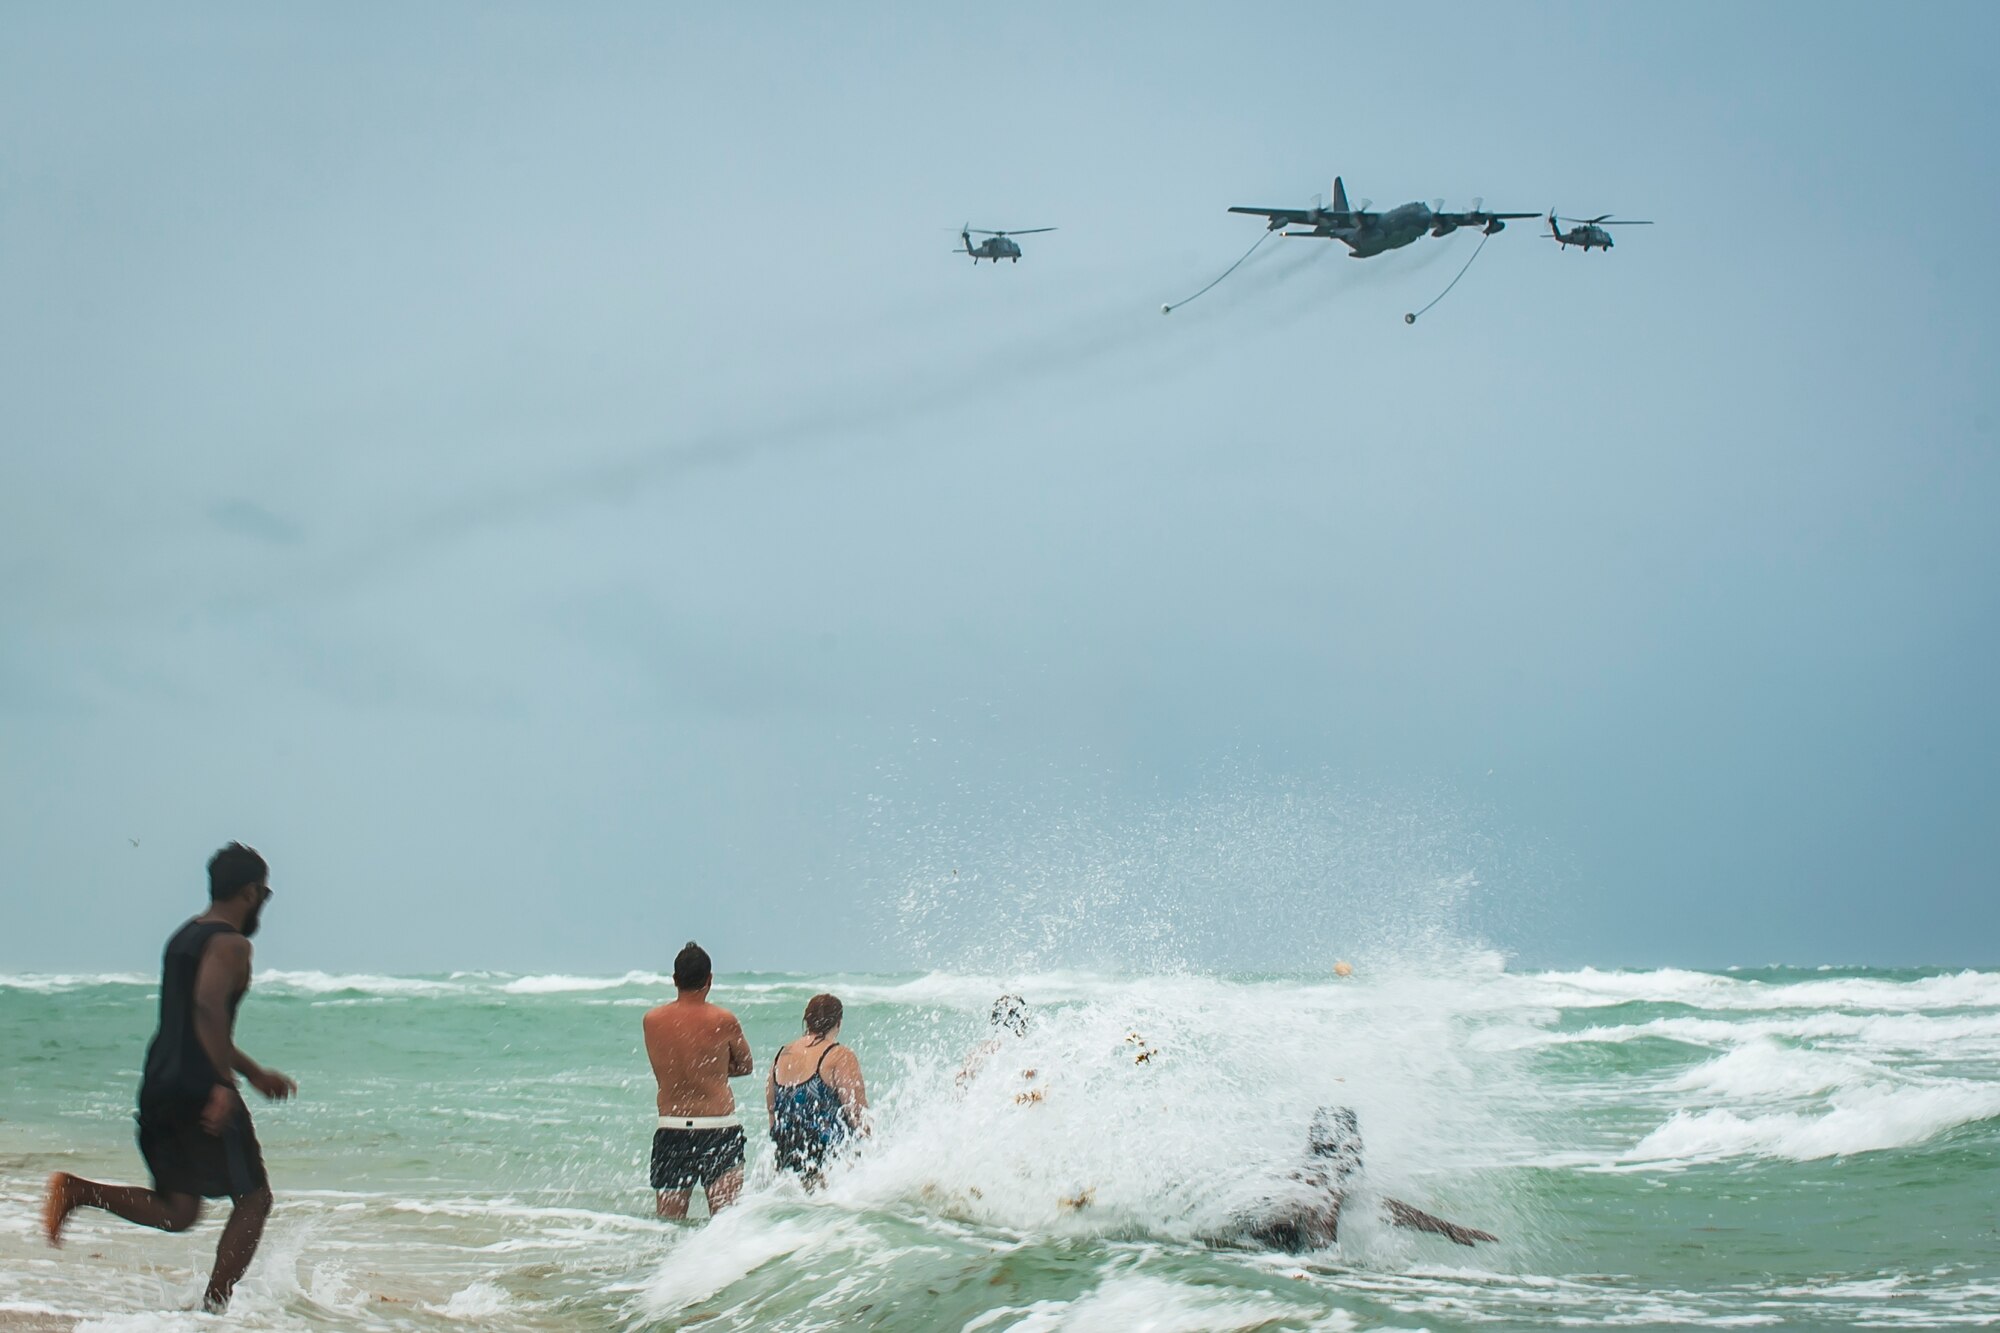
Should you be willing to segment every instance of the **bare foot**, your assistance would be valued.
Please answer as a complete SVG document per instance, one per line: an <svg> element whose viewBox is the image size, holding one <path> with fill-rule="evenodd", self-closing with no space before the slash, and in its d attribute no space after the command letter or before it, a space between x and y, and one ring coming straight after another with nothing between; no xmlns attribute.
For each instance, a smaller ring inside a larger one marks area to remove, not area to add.
<svg viewBox="0 0 2000 1333"><path fill-rule="evenodd" d="M61 1232L67 1217L78 1206L73 1197L72 1185L75 1178L68 1173L59 1171L51 1174L48 1180L42 1214L42 1227L46 1241L53 1248L61 1248Z"/></svg>

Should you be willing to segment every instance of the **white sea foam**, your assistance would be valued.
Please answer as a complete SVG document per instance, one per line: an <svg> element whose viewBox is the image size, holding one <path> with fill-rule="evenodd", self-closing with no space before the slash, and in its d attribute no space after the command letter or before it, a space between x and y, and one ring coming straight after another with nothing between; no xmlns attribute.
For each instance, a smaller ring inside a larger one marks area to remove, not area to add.
<svg viewBox="0 0 2000 1333"><path fill-rule="evenodd" d="M672 977L654 972L630 971L618 977L601 977L554 974L522 976L503 983L498 989L510 994L535 995L601 991L631 986L643 986L658 990L672 990Z"/></svg>
<svg viewBox="0 0 2000 1333"><path fill-rule="evenodd" d="M149 986L157 984L157 975L120 972L116 973L44 974L0 974L0 988L37 993L57 993L95 986Z"/></svg>
<svg viewBox="0 0 2000 1333"><path fill-rule="evenodd" d="M506 1292L490 1281L479 1280L456 1292L441 1305L426 1305L427 1309L446 1318L463 1321L476 1321L493 1319L507 1314L513 1305Z"/></svg>
<svg viewBox="0 0 2000 1333"><path fill-rule="evenodd" d="M2000 972L1963 971L1908 980L1868 977L1767 981L1667 968L1642 972L1583 970L1526 974L1509 978L1509 987L1525 1002L1569 1009L1612 1006L1629 1003L1681 1004L1703 1010L1756 1010L1805 1009L1826 1011L1859 1009L1899 1011L2000 1007Z"/></svg>
<svg viewBox="0 0 2000 1333"><path fill-rule="evenodd" d="M1955 1079L1903 1084L1872 1084L1835 1091L1825 1111L1776 1111L1746 1116L1726 1107L1697 1112L1679 1111L1630 1150L1625 1160L1635 1163L1677 1164L1744 1156L1764 1156L1803 1161L1917 1145L1955 1127L2000 1117L2000 1085Z"/></svg>
<svg viewBox="0 0 2000 1333"><path fill-rule="evenodd" d="M752 1202L725 1212L700 1229L689 1232L671 1249L641 1293L640 1304L654 1318L666 1317L717 1294L773 1260L788 1256L799 1262L828 1250L855 1247L860 1239L857 1229L821 1217L814 1226L772 1216Z"/></svg>
<svg viewBox="0 0 2000 1333"><path fill-rule="evenodd" d="M1670 1091L1694 1093L1712 1099L1775 1100L1808 1098L1842 1087L1881 1081L1885 1070L1868 1060L1784 1046L1768 1039L1756 1039L1685 1071L1665 1084Z"/></svg>
<svg viewBox="0 0 2000 1333"><path fill-rule="evenodd" d="M1036 1234L1196 1236L1227 1231L1283 1189L1304 1154L1306 1128L1320 1105L1351 1105L1360 1115L1372 1180L1426 1198L1424 1178L1446 1177L1471 1193L1470 1178L1519 1148L1520 1083L1509 1054L1471 1051L1463 1039L1467 1024L1514 1020L1459 1012L1451 986L1384 983L1372 992L1329 986L1316 1005L1274 1007L1270 987L1182 979L1124 983L1113 998L1036 1007L1032 1030L973 1061L976 1072L960 1087L969 1041L946 1042L906 1070L878 1105L878 1139L851 1169L836 1173L827 1196L854 1208L908 1208Z"/></svg>
<svg viewBox="0 0 2000 1333"><path fill-rule="evenodd" d="M276 992L312 995L331 995L352 992L364 995L391 997L416 997L465 994L470 988L466 983L416 977L400 977L370 974L336 974L313 970L284 970L272 969L257 973L253 984L258 988Z"/></svg>
<svg viewBox="0 0 2000 1333"><path fill-rule="evenodd" d="M966 1333L982 1328L1003 1328L1009 1333L1208 1333L1261 1328L1279 1321L1306 1319L1316 1313L1310 1309L1284 1304L1260 1294L1193 1287L1144 1274L1115 1275L1074 1301L1043 1301L1021 1308L1002 1308L966 1326ZM1337 1311L1340 1319L1315 1325L1330 1331L1357 1327L1351 1317Z"/></svg>
<svg viewBox="0 0 2000 1333"><path fill-rule="evenodd" d="M1517 1041L1530 1046L1577 1044L1618 1044L1637 1040L1660 1039L1719 1049L1753 1041L1841 1042L1858 1052L1905 1055L1915 1053L1938 1058L1987 1058L2000 1053L2000 1012L1988 1013L1957 1013L1941 1016L1916 1013L1875 1014L1805 1013L1780 1017L1731 1019L1680 1017L1654 1019L1644 1023L1595 1027L1569 1032L1506 1031L1482 1034L1480 1041Z"/></svg>

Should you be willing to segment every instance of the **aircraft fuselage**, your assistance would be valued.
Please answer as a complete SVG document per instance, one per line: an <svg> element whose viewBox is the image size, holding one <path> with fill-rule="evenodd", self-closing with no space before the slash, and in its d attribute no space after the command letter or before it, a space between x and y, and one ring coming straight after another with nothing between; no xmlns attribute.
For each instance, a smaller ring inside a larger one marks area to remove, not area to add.
<svg viewBox="0 0 2000 1333"><path fill-rule="evenodd" d="M1367 218L1358 224L1322 223L1309 232L1294 232L1289 235L1322 237L1341 241L1349 247L1351 258L1362 259L1403 247L1432 232L1436 217L1429 206L1420 202L1412 202Z"/></svg>

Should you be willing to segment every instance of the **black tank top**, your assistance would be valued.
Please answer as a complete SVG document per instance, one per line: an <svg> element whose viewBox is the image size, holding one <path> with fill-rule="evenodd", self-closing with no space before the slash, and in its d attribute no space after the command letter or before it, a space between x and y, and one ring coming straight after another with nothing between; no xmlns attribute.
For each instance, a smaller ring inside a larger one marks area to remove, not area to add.
<svg viewBox="0 0 2000 1333"><path fill-rule="evenodd" d="M217 935L238 933L227 923L197 920L188 921L170 938L164 953L158 1029L148 1049L139 1097L139 1111L172 1115L198 1113L214 1085L220 1081L197 1036L195 1022L195 985L200 962L209 942ZM241 993L231 998L232 1017L241 998Z"/></svg>

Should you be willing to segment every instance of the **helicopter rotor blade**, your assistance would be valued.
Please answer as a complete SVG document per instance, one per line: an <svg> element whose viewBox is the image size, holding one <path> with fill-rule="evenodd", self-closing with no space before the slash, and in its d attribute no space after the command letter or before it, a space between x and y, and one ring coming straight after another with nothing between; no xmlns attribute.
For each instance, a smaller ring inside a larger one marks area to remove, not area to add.
<svg viewBox="0 0 2000 1333"><path fill-rule="evenodd" d="M1655 225L1651 220L1606 220L1598 224L1603 226L1622 225Z"/></svg>

